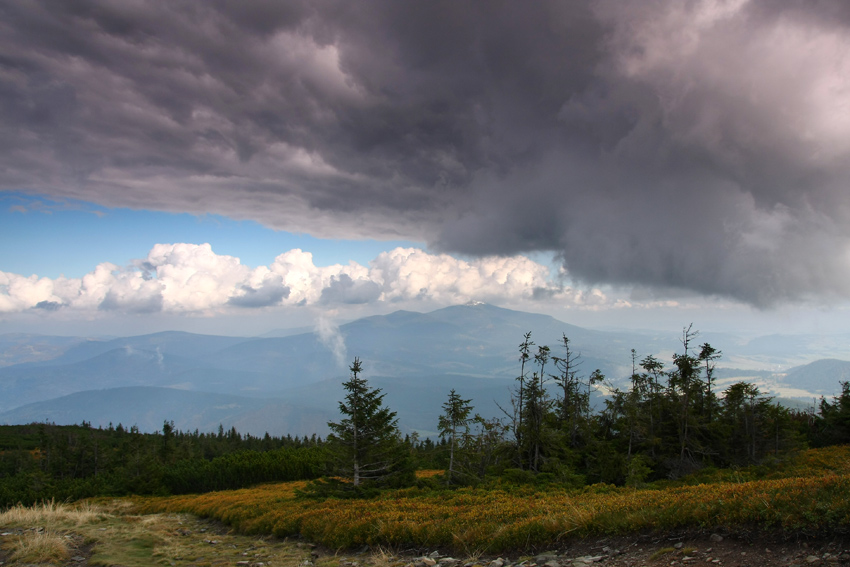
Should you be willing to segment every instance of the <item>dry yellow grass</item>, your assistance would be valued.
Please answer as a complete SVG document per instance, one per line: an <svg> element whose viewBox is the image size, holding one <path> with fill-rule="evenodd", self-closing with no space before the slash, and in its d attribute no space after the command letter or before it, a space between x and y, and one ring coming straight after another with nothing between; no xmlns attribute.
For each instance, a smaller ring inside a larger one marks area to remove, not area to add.
<svg viewBox="0 0 850 567"><path fill-rule="evenodd" d="M231 565L241 561L260 562L269 567L293 567L311 559L315 567L338 567L341 559L356 561L363 567L392 567L398 563L389 551L380 549L370 555L349 556L324 553L319 557L311 557L311 546L269 536L247 536L236 534L214 521L200 519L189 514L136 514L133 505L125 500L103 500L98 502L73 505L51 502L31 507L16 506L0 514L0 532L13 532L17 535L0 536L0 546L7 556L0 558L9 567L40 565L63 566L72 561L74 556L91 554L89 565L119 565L123 567Z"/></svg>
<svg viewBox="0 0 850 567"><path fill-rule="evenodd" d="M850 447L838 447L802 453L784 477L738 482L723 481L710 484L678 486L662 489L637 489L600 485L577 491L553 486L541 488L505 484L447 491L411 489L388 492L373 500L326 500L298 499L295 493L304 483L268 484L249 489L165 498L138 499L140 508L150 512L182 512L217 518L245 533L272 534L282 537L297 534L331 548L356 548L364 545L402 547L443 547L469 554L478 551L493 552L554 545L570 539L599 535L621 534L650 529L754 525L770 529L826 531L850 527L850 477L847 473Z"/></svg>
<svg viewBox="0 0 850 567"><path fill-rule="evenodd" d="M367 544L376 552L351 557L363 566L392 567L399 562L388 549L448 547L472 559L487 553L553 545L575 538L626 533L636 530L748 525L777 529L834 530L850 527L850 446L803 452L789 465L760 480L730 480L727 473L717 472L718 481L707 484L641 490L600 485L580 490L504 485L450 491L411 489L388 492L373 500L318 500L297 498L305 482L263 485L248 489L166 498L139 498L131 505L125 500L105 500L92 504L67 505L48 502L32 508L14 507L0 514L0 527L11 527L65 537L73 533L75 542L95 543L91 563L124 566L230 564L247 559L273 567L297 565L310 558L310 547L285 541L282 537L298 534L331 549L360 549ZM32 563L24 548L36 548L23 535L0 538L0 544L18 554L7 565ZM342 557L324 554L312 562L318 567L336 567ZM188 513L216 518L249 535L236 535L223 525L193 516ZM52 553L45 542L42 558Z"/></svg>
<svg viewBox="0 0 850 567"><path fill-rule="evenodd" d="M47 564L52 565L70 560L72 548L65 536L60 533L45 531L29 530L14 539L8 547L12 564Z"/></svg>
<svg viewBox="0 0 850 567"><path fill-rule="evenodd" d="M105 515L103 510L89 503L84 502L73 505L58 503L51 500L35 506L29 507L18 505L0 513L0 525L15 526L38 525L46 523L58 523L69 524L77 526L101 520Z"/></svg>
<svg viewBox="0 0 850 567"><path fill-rule="evenodd" d="M441 476L445 474L445 470L437 470L430 469L426 470L420 470L416 471L416 477L420 479L424 479L431 478L435 476Z"/></svg>

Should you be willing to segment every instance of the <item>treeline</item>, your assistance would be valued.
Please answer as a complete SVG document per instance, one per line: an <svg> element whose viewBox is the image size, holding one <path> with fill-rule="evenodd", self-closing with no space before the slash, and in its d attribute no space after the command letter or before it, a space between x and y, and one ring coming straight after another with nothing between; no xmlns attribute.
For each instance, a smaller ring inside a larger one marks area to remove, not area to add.
<svg viewBox="0 0 850 567"><path fill-rule="evenodd" d="M632 350L632 369L627 388L615 388L599 370L587 372L566 335L557 349L533 344L531 333L525 334L518 350L519 373L510 404L501 420L486 420L473 414L472 401L450 391L439 426L446 452L447 483L476 483L490 475L517 482L556 482L576 486L594 483L633 485L664 479L675 479L701 470L766 464L800 448L850 442L850 385L842 383L842 393L831 401L822 399L818 410L800 411L781 406L751 383L739 382L719 391L714 368L722 353L707 343L695 344L696 333L689 327L683 330L681 352L674 355L669 366L652 355L641 357ZM590 396L596 388L606 394L603 408L594 411Z"/></svg>
<svg viewBox="0 0 850 567"><path fill-rule="evenodd" d="M325 473L329 457L324 443L318 437L304 438L241 435L233 428L226 430L220 427L218 433L184 432L175 430L172 422L165 422L162 430L155 433L142 433L134 426L127 429L123 427L94 428L85 423L75 426L59 426L48 424L0 426L0 508L20 503L31 504L47 498L65 499L132 494L180 494L239 488L263 482L317 478Z"/></svg>
<svg viewBox="0 0 850 567"><path fill-rule="evenodd" d="M359 359L355 358L340 406L341 421L328 423L332 433L325 439L242 435L233 428L212 433L178 431L167 421L160 432L142 433L136 428L49 425L0 426L0 507L33 503L46 498L73 499L102 495L195 493L239 488L265 482L328 478L311 486L317 495L367 495L382 487L411 485L463 485L483 482L550 483L575 487L598 483L634 486L720 468L770 464L798 449L850 442L850 384L842 383L842 394L806 412L782 407L749 382L735 383L719 391L715 368L722 353L707 343L697 344L695 331L683 329L681 350L667 364L651 355L643 356L632 350L632 371L625 388L615 387L599 370L587 371L566 335L556 349L535 345L529 332L523 336L517 352L518 374L510 403L501 416L483 417L474 413L474 403L455 390L449 392L437 425L440 437L435 440L399 433L397 414L383 404L383 392L369 387ZM447 473L437 481L416 481L416 469L443 469ZM593 408L590 396L597 390L605 395L602 408Z"/></svg>

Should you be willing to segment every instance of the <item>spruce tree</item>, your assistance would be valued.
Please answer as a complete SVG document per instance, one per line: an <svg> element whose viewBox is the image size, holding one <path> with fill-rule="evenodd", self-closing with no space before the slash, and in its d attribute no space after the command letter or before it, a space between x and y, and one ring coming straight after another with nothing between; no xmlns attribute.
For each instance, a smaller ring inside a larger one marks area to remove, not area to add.
<svg viewBox="0 0 850 567"><path fill-rule="evenodd" d="M332 432L327 439L335 458L335 474L349 481L351 487L356 488L368 484L386 485L391 484L397 485L412 478L410 459L401 440L397 424L396 413L383 405L384 394L377 388L369 388L367 380L360 377L362 366L359 358L355 358L350 368L351 376L343 385L346 393L344 400L339 403L340 413L344 416L341 421L327 423Z"/></svg>
<svg viewBox="0 0 850 567"><path fill-rule="evenodd" d="M438 428L441 437L449 441L449 467L446 473L446 483L451 484L458 474L455 466L459 435L465 439L468 434L468 426L472 419L468 416L473 408L470 404L471 400L462 398L452 388L447 401L443 405L444 414L439 417Z"/></svg>

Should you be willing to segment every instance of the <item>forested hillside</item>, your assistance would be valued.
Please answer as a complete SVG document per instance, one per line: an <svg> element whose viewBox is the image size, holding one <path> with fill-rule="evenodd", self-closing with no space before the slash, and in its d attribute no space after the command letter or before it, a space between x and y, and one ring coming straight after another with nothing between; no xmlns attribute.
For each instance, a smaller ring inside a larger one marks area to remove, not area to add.
<svg viewBox="0 0 850 567"><path fill-rule="evenodd" d="M475 412L475 401L454 388L445 393L441 417L433 426L440 436L433 439L399 433L397 412L386 405L384 392L368 383L368 363L355 359L340 407L342 419L328 424L332 432L328 439L242 435L234 427L211 433L179 431L167 420L156 433L147 434L121 424L95 428L85 422L75 427L40 424L0 427L0 505L34 502L44 498L73 499L96 495L147 494L176 494L236 488L264 482L337 477L336 483L313 484L315 494L370 494L373 489L419 483L412 474L417 469L445 469L441 485L471 485L501 479L516 483L552 484L574 488L599 483L636 486L732 466L741 467L781 461L797 449L850 442L850 386L844 381L839 397L821 400L818 410L800 411L780 406L748 382L735 383L722 390L717 386L716 365L722 354L708 343L696 344L690 328L683 330L680 353L674 355L669 366L651 355L642 357L632 350L633 367L627 390L614 387L599 369L588 370L565 334L559 346L536 345L530 332L522 336L516 355L517 376L508 405L501 407L502 417L484 417ZM607 392L603 408L592 408L589 397L597 388Z"/></svg>
<svg viewBox="0 0 850 567"><path fill-rule="evenodd" d="M243 436L233 429L210 434L175 431L167 421L162 430L153 434L142 434L134 427L126 429L121 425L98 430L85 423L78 426L58 426L47 424L34 424L23 426L0 426L0 507L17 503L30 504L45 499L76 499L101 495L150 494L177 494L237 488L263 482L314 478L324 473L327 453L320 439Z"/></svg>

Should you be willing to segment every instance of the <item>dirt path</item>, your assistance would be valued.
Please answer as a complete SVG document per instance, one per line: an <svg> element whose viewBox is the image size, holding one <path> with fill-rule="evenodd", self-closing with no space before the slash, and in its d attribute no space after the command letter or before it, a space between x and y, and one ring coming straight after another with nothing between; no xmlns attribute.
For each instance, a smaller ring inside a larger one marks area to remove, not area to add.
<svg viewBox="0 0 850 567"><path fill-rule="evenodd" d="M87 567L97 565L129 567L160 565L179 567L243 566L254 567L457 567L631 567L671 565L680 567L689 565L729 567L806 567L850 565L850 537L817 538L758 530L714 533L696 531L625 537L591 538L569 542L558 548L530 553L483 554L478 556L454 555L444 550L383 549L329 550L295 539L236 535L221 523L184 514L155 514L149 515L113 514L79 525L52 525L46 521L33 525L19 525L0 528L0 566L9 567L34 563L14 561L10 552L15 541L46 531L58 534L68 543L69 554L64 561L42 562L43 565Z"/></svg>

